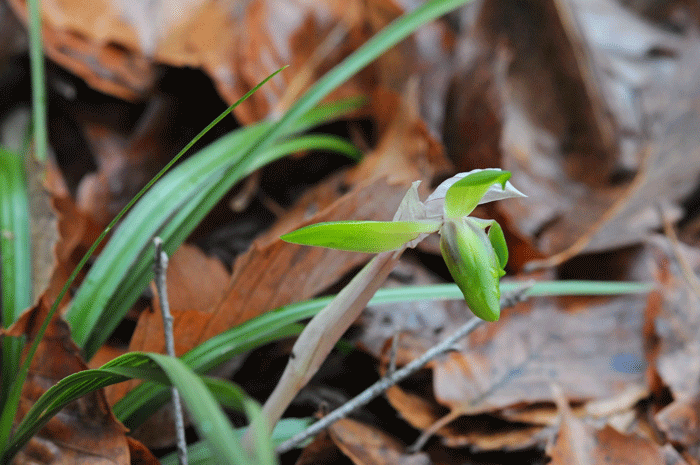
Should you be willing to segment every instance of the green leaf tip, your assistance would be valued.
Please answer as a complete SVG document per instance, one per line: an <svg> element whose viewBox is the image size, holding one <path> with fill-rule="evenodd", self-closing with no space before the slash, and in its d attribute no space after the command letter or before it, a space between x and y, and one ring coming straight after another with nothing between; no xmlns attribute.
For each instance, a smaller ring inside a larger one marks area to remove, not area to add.
<svg viewBox="0 0 700 465"><path fill-rule="evenodd" d="M480 202L491 186L497 184L501 184L501 189L505 191L506 185L511 176L510 172L497 169L487 169L472 172L450 186L445 195L445 202L444 204L445 216L453 218L463 217L469 215Z"/></svg>
<svg viewBox="0 0 700 465"><path fill-rule="evenodd" d="M412 241L422 234L437 232L440 227L440 223L436 221L392 221L388 222L374 221L338 221L313 224L283 235L281 239L287 242L304 245L318 246L340 250L370 253L376 253L398 249L408 242Z"/></svg>

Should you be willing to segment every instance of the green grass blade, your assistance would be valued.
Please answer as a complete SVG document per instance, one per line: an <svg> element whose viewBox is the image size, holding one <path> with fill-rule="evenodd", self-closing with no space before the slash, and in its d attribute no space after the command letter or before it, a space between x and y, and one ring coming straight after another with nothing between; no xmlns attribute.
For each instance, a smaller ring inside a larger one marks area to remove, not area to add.
<svg viewBox="0 0 700 465"><path fill-rule="evenodd" d="M272 444L276 447L304 430L313 423L313 418L283 418L278 423L272 433ZM189 465L220 465L205 441L199 441L188 446L188 461ZM160 459L161 465L178 465L178 460L177 453L172 453ZM236 429L237 438L240 440L245 432L245 428Z"/></svg>
<svg viewBox="0 0 700 465"><path fill-rule="evenodd" d="M0 256L2 260L0 264L2 319L2 326L9 327L31 303L32 281L28 195L23 161L21 157L0 147ZM2 344L2 382L0 394L0 405L4 404L10 390L11 383L18 374L22 345L22 340L17 338L4 337ZM9 431L11 420L9 424L1 425L0 430Z"/></svg>
<svg viewBox="0 0 700 465"><path fill-rule="evenodd" d="M243 410L249 420L249 425L255 425L266 424L262 420L262 411L260 405L255 401L246 395L244 391L236 385L226 380L210 378L205 378L207 381L207 387L217 400L220 405L238 410ZM259 463L272 465L277 462L275 452L266 429L258 426L253 434L255 455Z"/></svg>
<svg viewBox="0 0 700 465"><path fill-rule="evenodd" d="M200 172L188 173L183 165L191 166L192 162L183 164L173 170L164 178L164 182L154 186L191 147L217 123L230 113L233 109L256 90L280 71L278 70L222 113L187 144L119 213L95 242L81 262L76 268L75 275L79 271L98 245L111 230L141 198L145 197L144 201L139 204L125 220L105 250L111 250L115 248L112 244L117 239L125 237L124 230L128 230L138 226L129 221L134 216L133 211L137 211L139 207L145 203L150 204L154 199L173 203L178 202L184 202L188 200L186 196L178 195L178 189L163 189L162 185L167 184L175 178L175 188L182 188L183 184L189 186L194 183L202 176L207 175ZM97 277L93 267L80 288L66 317L72 325L73 337L80 346L84 339L85 330L93 327L99 314L100 308L95 309L86 304L80 305L81 298L92 291L96 291L95 286L99 286L101 279ZM101 278L112 282L116 281L114 271L119 271L118 267L119 263L107 263L107 267L100 268L100 273L108 275ZM128 254L131 247L122 240L119 246L123 255L121 263L135 259ZM75 277L71 276L63 289L67 290ZM111 255L107 253L112 262L117 261L119 254ZM145 248L146 243L139 243L139 252ZM98 259L98 263L102 264L110 259ZM102 303L101 299L91 302L98 305ZM129 224L125 229L124 224Z"/></svg>
<svg viewBox="0 0 700 465"><path fill-rule="evenodd" d="M314 314L319 310L313 306L304 308L294 308L291 313L296 315L282 314L275 318L268 318L259 322L252 320L217 336L196 347L181 357L182 362L200 374L204 374L235 355L247 352L267 343L290 337L297 336L303 330L303 326L294 323L310 315ZM138 427L142 423L170 399L170 390L160 385L146 382L133 389L122 399L114 405L113 412L127 427L132 428Z"/></svg>
<svg viewBox="0 0 700 465"><path fill-rule="evenodd" d="M207 440L208 444L222 463L228 463L245 465L252 463L243 452L240 442L235 440L235 433L230 422L212 396L201 378L196 375L177 359L157 354L148 355L165 371L172 382L177 388L190 416L193 420L199 434Z"/></svg>
<svg viewBox="0 0 700 465"><path fill-rule="evenodd" d="M41 24L41 9L39 0L29 0L27 4L29 15L29 46L31 77L32 99L32 113L34 137L34 152L37 159L43 162L46 158L48 142L47 123L47 111L44 64L43 48Z"/></svg>
<svg viewBox="0 0 700 465"><path fill-rule="evenodd" d="M215 454L220 463L245 464L251 463L250 459L243 453L235 432L207 385L212 386L217 396L229 404L243 405L247 413L259 416L259 406L245 396L242 390L228 382L217 380L206 380L195 374L178 359L158 354L150 354L134 352L120 357L106 364L101 369L87 370L68 376L49 389L36 402L19 425L16 432L2 457L2 463L8 463L15 454L59 411L70 402L88 393L106 386L137 377L153 381L171 383L176 386L201 437L206 439L209 447ZM254 463L270 463L269 458L273 454L271 444L266 439L260 449L265 453Z"/></svg>
<svg viewBox="0 0 700 465"><path fill-rule="evenodd" d="M216 143L187 160L177 167L149 192L124 221L92 267L76 296L66 317L73 329L72 335L77 344L82 346L88 360L114 329L151 279L153 258L149 248L152 236L158 235L163 239L165 252L172 254L217 202L236 182L267 162L298 150L316 149L335 150L354 158L360 153L343 140L333 136L311 135L285 141L261 153L245 170L241 169L224 179L222 170L235 161L237 148L246 143L248 133L260 131L265 128L255 127L225 138L224 144ZM319 116L337 116L322 108L301 121L298 127L305 128L309 121L317 122ZM337 107L347 112L355 108L347 106Z"/></svg>
<svg viewBox="0 0 700 465"><path fill-rule="evenodd" d="M25 361L21 366L18 374L13 380L0 414L0 444L6 444L9 438L10 430L8 426L13 422L18 405L22 387L27 376L31 362L39 344L53 316L57 310L59 304L78 275L94 252L111 230L141 197L156 183L185 152L188 148L198 140L218 121L251 95L255 91L280 71L278 70L259 84L231 106L217 119L195 137L192 142L175 157L150 181L136 195L115 217L91 246L73 271L54 302L47 316L40 327L26 355ZM109 274L111 270L105 271Z"/></svg>
<svg viewBox="0 0 700 465"><path fill-rule="evenodd" d="M25 174L22 158L0 147L0 254L2 258L2 322L6 327L13 323L19 316L31 303L31 260L29 214L29 208Z"/></svg>
<svg viewBox="0 0 700 465"><path fill-rule="evenodd" d="M296 323L304 319L311 318L329 303L334 296L329 296L288 305L264 314L216 336L191 350L182 356L181 360L195 372L202 374L229 360L234 356L275 340L298 335L302 329ZM528 292L528 296L597 295L620 295L650 292L654 286L648 283L588 281L555 281L553 282L536 282ZM136 428L159 408L168 401L170 394L168 388L152 383L143 383L131 391L113 407L114 414L129 428ZM378 305L421 300L463 300L463 296L456 284L446 284L380 289L370 301L368 305ZM500 283L502 292L514 291L522 283Z"/></svg>

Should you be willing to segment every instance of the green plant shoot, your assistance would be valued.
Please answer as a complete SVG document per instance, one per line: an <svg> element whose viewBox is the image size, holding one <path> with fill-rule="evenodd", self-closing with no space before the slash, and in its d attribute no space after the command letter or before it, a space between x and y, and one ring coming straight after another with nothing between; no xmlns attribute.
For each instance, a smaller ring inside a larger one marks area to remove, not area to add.
<svg viewBox="0 0 700 465"><path fill-rule="evenodd" d="M475 315L487 321L497 321L500 315L500 279L505 273L504 269L508 259L508 251L502 228L496 221L469 217L477 205L497 200L525 196L509 182L510 172L497 169L485 169L461 173L445 181L422 203L419 199L417 191L419 181L413 184L402 201L393 221L347 221L314 224L289 233L280 237L287 242L361 252L371 252L375 253L399 249L403 247L414 247L429 234L437 232L441 235L440 247L442 255L453 279L461 291L467 304Z"/></svg>

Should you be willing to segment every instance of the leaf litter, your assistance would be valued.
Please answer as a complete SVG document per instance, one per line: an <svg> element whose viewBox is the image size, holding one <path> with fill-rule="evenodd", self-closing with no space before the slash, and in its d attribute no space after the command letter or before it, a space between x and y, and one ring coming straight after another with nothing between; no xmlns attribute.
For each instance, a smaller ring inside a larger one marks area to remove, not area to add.
<svg viewBox="0 0 700 465"><path fill-rule="evenodd" d="M264 169L250 187L252 202L273 219L255 224L251 242L228 253L234 260L222 263L190 243L174 254L168 280L176 326L176 346L180 353L227 329L281 305L336 290L347 274L368 260L364 255L300 247L278 241L279 234L318 221L360 219L388 220L413 180L436 184L455 172L496 166L513 171L513 183L529 197L478 208L476 214L502 223L513 257L508 269L514 279L574 277L610 277L602 261L616 262L618 279L654 280L658 286L650 295L609 298L537 298L505 312L501 321L483 327L407 381L386 391L383 407L396 416L375 425L360 419L342 420L300 452L283 457L285 462L309 463L331 457L363 463L501 463L516 461L571 463L699 463L700 437L695 429L700 371L695 312L698 297L687 275L698 270L697 198L700 163L697 134L697 13L688 2L670 2L665 10L644 9L641 2L533 0L516 4L498 1L475 3L420 31L330 96L371 95L368 105L348 125L358 145L371 148L358 166L338 170L282 196L263 181L290 166L283 161ZM225 6L216 2L160 3L134 10L105 0L89 11L72 2L46 4L44 30L48 56L58 64L48 83L63 97L62 117L52 129L68 128L83 141L69 158L54 137L57 162L67 187L53 190L52 205L58 216L59 233L51 281L27 321L55 294L83 252L115 212L176 150L182 88L164 94L161 83L183 66L199 69L219 95L202 107L234 101L274 68L291 64L276 80L235 111L236 124L245 125L285 109L307 86L409 6L388 1L311 3L258 1ZM463 323L470 313L460 302L418 302L368 310L347 338L370 358L332 356L335 369L384 374L391 338L398 333L397 364L407 363ZM36 393L67 374L85 368L75 350L59 351L46 343L71 348L66 326L56 319L33 369L23 402L30 405ZM97 355L100 362L126 350L161 350L157 302L148 290L129 316L135 329ZM394 274L395 284L445 282L446 270L435 265L436 246L427 241ZM78 401L94 403L83 411L108 419L104 439L96 438L81 451L102 449L101 440L119 445L120 462L138 447L112 418L103 393ZM62 436L81 431L82 413L41 433L31 447L61 447ZM221 204L191 239L197 244L238 217ZM668 237L654 234L664 222L660 209L685 241L674 250ZM13 13L26 23L26 3L9 0ZM258 383L274 384L273 373L259 373ZM107 391L111 403L123 395L125 387ZM111 98L88 90L70 73ZM8 10L2 9L2 21L15 21ZM150 425L151 430L165 429L166 421ZM408 451L418 440L424 452ZM70 100L71 88L82 98Z"/></svg>

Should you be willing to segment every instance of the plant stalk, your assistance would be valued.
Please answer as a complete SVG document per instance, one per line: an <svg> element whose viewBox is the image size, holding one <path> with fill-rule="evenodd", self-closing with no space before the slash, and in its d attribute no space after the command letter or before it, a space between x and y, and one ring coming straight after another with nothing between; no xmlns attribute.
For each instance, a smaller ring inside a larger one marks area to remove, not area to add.
<svg viewBox="0 0 700 465"><path fill-rule="evenodd" d="M266 427L270 433L288 406L299 391L312 378L337 342L349 327L357 318L397 264L400 257L405 248L381 253L373 258L328 305L315 316L304 329L294 345L287 365L279 382L263 407L262 417L267 423ZM243 439L246 447L252 443L250 428Z"/></svg>

